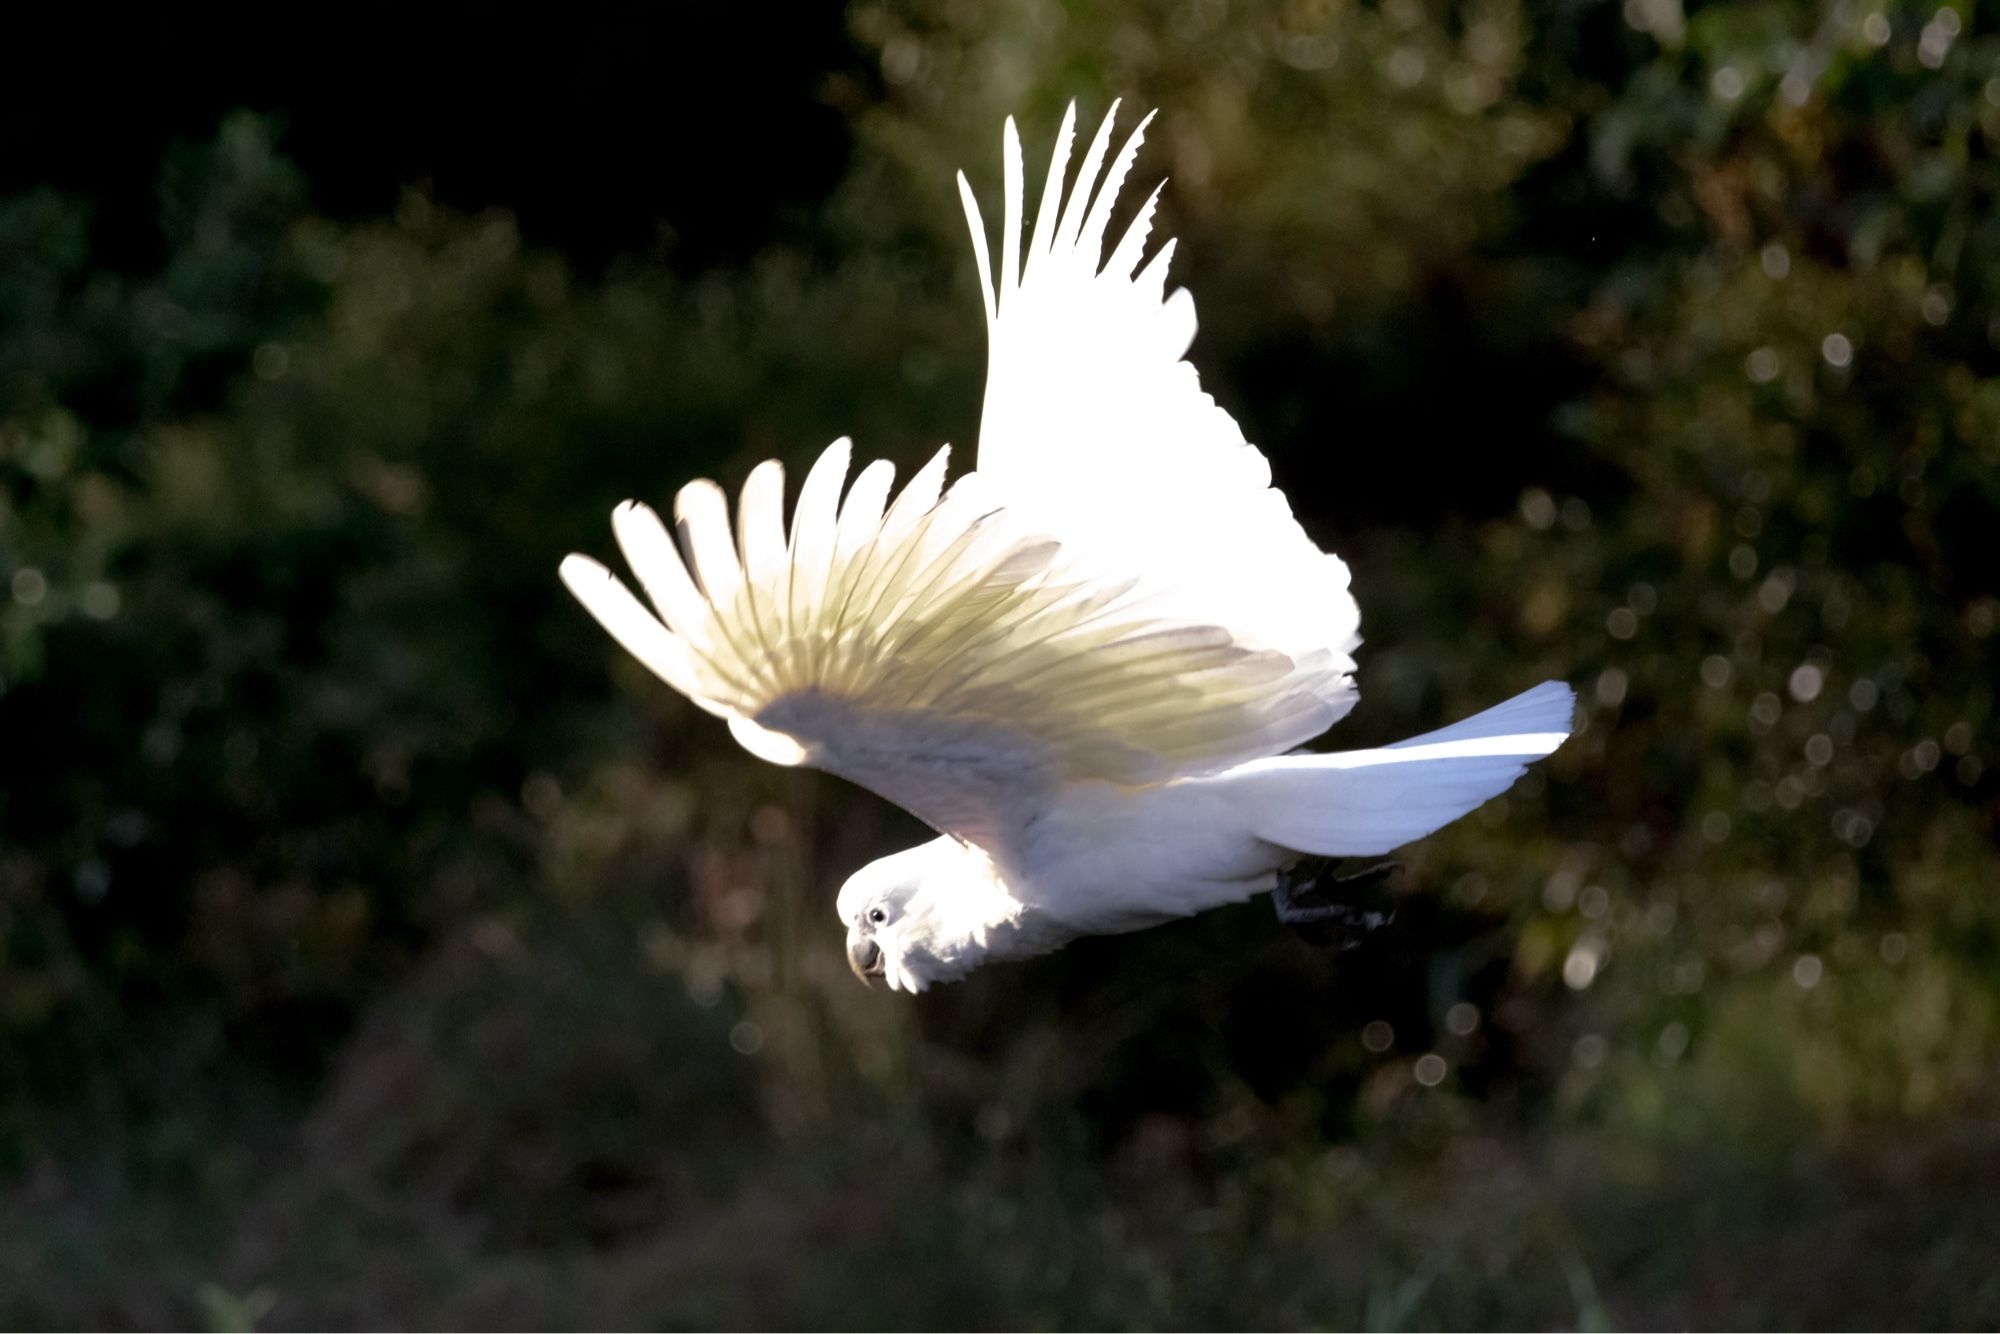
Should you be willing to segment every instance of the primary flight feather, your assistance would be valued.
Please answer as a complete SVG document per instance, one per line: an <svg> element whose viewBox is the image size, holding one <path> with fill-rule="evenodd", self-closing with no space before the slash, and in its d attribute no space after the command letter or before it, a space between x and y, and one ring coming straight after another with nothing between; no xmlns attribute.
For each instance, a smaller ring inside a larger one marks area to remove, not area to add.
<svg viewBox="0 0 2000 1334"><path fill-rule="evenodd" d="M831 771L905 807L939 831L938 839L863 867L837 900L855 972L914 992L992 960L1037 955L1080 935L1133 930L1275 889L1286 913L1284 872L1306 856L1376 855L1428 834L1498 794L1569 735L1574 699L1567 686L1549 682L1471 719L1390 747L1359 752L1295 753L1352 708L1359 615L1345 565L1306 536L1258 452L1183 360L1196 326L1189 293L1164 287L1172 241L1144 256L1158 186L1105 257L1109 215L1139 149L1145 120L1111 153L1115 102L1066 189L1076 111L1066 114L1026 247L1022 152L1013 120L1004 125L1003 207L997 272L976 196L960 174L988 324L989 368L976 469L945 487L948 451L941 451L894 495L892 465L876 460L849 482L851 443L837 440L809 470L786 528L782 465L767 460L744 483L732 532L727 497L710 481L691 482L676 497L673 530L648 506L628 501L612 515L617 541L652 607L596 561L576 554L562 562L564 582L620 644L764 759Z"/></svg>

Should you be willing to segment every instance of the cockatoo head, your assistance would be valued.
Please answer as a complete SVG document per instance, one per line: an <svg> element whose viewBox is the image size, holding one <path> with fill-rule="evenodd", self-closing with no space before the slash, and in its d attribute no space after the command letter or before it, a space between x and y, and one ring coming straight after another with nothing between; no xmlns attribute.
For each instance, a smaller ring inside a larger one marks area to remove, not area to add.
<svg viewBox="0 0 2000 1334"><path fill-rule="evenodd" d="M890 988L918 992L935 982L956 980L983 960L998 877L990 857L950 836L941 838L872 862L849 878L839 893L836 910L847 929L847 952L851 968L865 984L882 978Z"/></svg>

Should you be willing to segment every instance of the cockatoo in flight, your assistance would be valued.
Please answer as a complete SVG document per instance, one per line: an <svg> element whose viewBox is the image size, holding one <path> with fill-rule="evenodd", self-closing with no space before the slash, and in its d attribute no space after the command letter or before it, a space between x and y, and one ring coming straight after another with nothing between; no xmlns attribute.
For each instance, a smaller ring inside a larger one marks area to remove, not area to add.
<svg viewBox="0 0 2000 1334"><path fill-rule="evenodd" d="M1107 224L1147 122L1110 154L1115 102L1065 190L1076 109L1065 116L1031 233L1024 236L1023 150L1012 118L1003 127L1004 198L997 270L975 193L959 174L988 323L989 365L976 467L945 489L947 446L891 497L893 466L878 459L845 487L852 445L836 440L808 471L787 530L781 463L756 466L741 491L733 538L725 493L707 479L683 487L674 508L679 545L653 509L628 500L611 517L617 541L653 608L592 558L571 554L560 567L566 585L621 645L767 761L826 769L910 810L940 836L859 869L836 899L854 971L910 992L963 976L985 962L1039 955L1082 935L1127 932L1274 890L1285 921L1314 915L1288 897L1288 871L1306 857L1382 855L1476 809L1562 743L1573 725L1573 691L1551 681L1460 723L1385 748L1329 754L1297 750L1352 709L1359 614L1345 565L1304 533L1266 462L1183 359L1197 327L1189 293L1164 290L1172 240L1144 258L1158 185L1105 258Z"/></svg>

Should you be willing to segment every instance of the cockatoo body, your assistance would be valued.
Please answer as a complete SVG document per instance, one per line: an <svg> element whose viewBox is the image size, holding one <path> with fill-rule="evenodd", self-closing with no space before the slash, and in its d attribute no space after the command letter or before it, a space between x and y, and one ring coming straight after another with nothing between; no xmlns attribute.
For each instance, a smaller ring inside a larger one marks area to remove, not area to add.
<svg viewBox="0 0 2000 1334"><path fill-rule="evenodd" d="M1301 856L1377 855L1420 837L1483 804L1568 736L1575 701L1567 686L1548 682L1474 718L1388 748L1340 753L1295 752L1351 709L1359 617L1345 565L1306 536L1258 452L1182 359L1195 331L1191 297L1164 289L1170 241L1141 264L1158 187L1105 259L1108 213L1137 153L1144 121L1108 162L1115 104L1065 191L1075 109L1066 117L1025 255L1021 151L1013 121L1006 122L1000 263L996 278L976 197L960 175L988 319L990 361L977 468L946 489L943 450L890 501L893 468L877 460L845 487L851 445L839 440L813 464L786 529L781 465L767 460L745 482L733 537L724 493L706 480L682 488L675 507L679 544L652 509L628 501L613 514L614 533L658 615L597 562L574 554L562 566L564 581L620 643L767 760L827 769L906 807L941 837L866 866L847 881L836 902L856 973L915 992L986 963L1045 953L1081 935L1127 932L1269 891Z"/></svg>

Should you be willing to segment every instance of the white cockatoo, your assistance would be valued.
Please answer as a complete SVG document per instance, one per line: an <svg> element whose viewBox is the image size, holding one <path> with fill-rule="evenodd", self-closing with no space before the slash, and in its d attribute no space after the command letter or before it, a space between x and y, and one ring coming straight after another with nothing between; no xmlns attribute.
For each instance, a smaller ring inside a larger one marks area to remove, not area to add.
<svg viewBox="0 0 2000 1334"><path fill-rule="evenodd" d="M1379 855L1428 834L1501 793L1570 733L1574 693L1551 681L1458 724L1381 749L1328 753L1298 751L1351 709L1359 614L1345 565L1304 533L1264 459L1183 360L1197 326L1189 293L1164 290L1171 240L1141 263L1159 186L1105 258L1106 225L1146 124L1110 155L1115 103L1065 191L1076 111L1065 116L1031 233L1024 235L1023 152L1011 117L1004 126L1004 194L997 270L976 196L960 174L988 324L989 366L976 468L946 488L943 449L890 500L893 466L876 460L845 489L851 442L839 439L810 468L786 529L782 465L767 460L746 479L732 536L725 493L707 479L683 487L674 506L679 545L653 509L628 500L611 517L617 541L653 608L592 558L571 554L560 567L564 582L621 645L767 761L826 769L910 810L940 836L860 869L836 900L856 974L916 992L993 960L1039 955L1081 935L1126 932L1276 890L1281 918L1298 923L1326 911L1296 904L1287 872L1306 857Z"/></svg>

